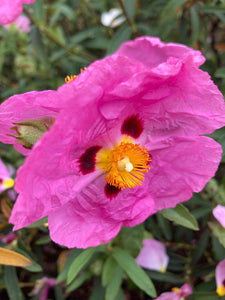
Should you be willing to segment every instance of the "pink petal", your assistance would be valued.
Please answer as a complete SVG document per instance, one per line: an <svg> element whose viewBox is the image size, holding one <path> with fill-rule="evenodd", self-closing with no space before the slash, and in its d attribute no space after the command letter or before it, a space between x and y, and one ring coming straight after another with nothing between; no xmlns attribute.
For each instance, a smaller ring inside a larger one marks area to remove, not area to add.
<svg viewBox="0 0 225 300"><path fill-rule="evenodd" d="M213 209L213 214L214 216L223 227L225 228L225 207L221 205L217 205L216 208Z"/></svg>
<svg viewBox="0 0 225 300"><path fill-rule="evenodd" d="M216 279L216 283L217 287L222 286L224 286L223 281L224 283L225 277L225 259L221 261L216 267L216 273L215 275Z"/></svg>
<svg viewBox="0 0 225 300"><path fill-rule="evenodd" d="M35 1L36 0L12 0L14 1L6 0L1 0L0 5L0 23L1 25L5 25L13 22L21 13L23 8L22 4L25 3L31 3Z"/></svg>
<svg viewBox="0 0 225 300"><path fill-rule="evenodd" d="M148 269L153 270L164 272L166 269L169 261L169 257L166 253L166 249L164 245L160 242L154 239L147 239L143 241L143 247L140 252L137 258L136 257L136 262L141 266Z"/></svg>

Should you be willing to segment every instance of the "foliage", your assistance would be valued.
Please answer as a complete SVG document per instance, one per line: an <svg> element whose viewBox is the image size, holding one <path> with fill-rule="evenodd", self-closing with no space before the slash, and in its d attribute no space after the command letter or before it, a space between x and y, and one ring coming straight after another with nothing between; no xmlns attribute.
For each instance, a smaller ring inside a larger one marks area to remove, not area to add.
<svg viewBox="0 0 225 300"><path fill-rule="evenodd" d="M86 299L95 300L151 299L163 292L187 282L193 286L194 292L189 298L194 300L219 299L215 292L215 268L219 261L225 258L225 230L213 219L212 210L216 204L225 205L225 157L223 156L222 162L215 177L201 193L193 195L192 199L184 204L149 217L144 224L131 228L123 228L117 237L108 244L84 250L78 249L69 250L55 244L50 240L45 219L15 233L18 239L7 245L0 241L0 247L12 249L32 261L32 265L19 268L8 266L0 267L0 299L38 299L38 294L31 293L38 280L44 277L56 278L57 284L50 289L48 299ZM202 68L207 71L223 93L225 93L225 34L225 2L221 0L123 0L116 1L108 0L37 0L33 4L25 5L24 13L32 21L30 34L20 33L14 25L8 30L0 25L0 100L3 101L12 95L33 90L55 89L63 83L66 76L76 74L93 61L104 57L114 52L123 41L144 35L159 36L164 42L179 42L200 50L207 59ZM141 269L134 260L142 246L142 239L148 237L154 237L165 244L170 260L167 272L163 273ZM12 227L7 223L12 205L12 196L5 191L1 196L0 231L2 236L11 231ZM115 28L104 26L101 22L101 14L113 7L121 8L125 21ZM23 158L12 147L0 144L0 154L4 162L17 168L23 163ZM210 135L225 148L225 129L223 128Z"/></svg>

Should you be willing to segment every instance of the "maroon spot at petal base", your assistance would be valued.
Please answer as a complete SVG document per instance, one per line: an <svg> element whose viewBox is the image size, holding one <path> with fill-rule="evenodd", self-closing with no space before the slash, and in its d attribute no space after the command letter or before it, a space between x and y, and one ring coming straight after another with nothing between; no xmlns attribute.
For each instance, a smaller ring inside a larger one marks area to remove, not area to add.
<svg viewBox="0 0 225 300"><path fill-rule="evenodd" d="M123 122L123 124L121 128L121 133L124 134L128 135L134 138L138 138L141 134L143 130L143 126L142 122L138 117L138 115L134 115L129 117Z"/></svg>
<svg viewBox="0 0 225 300"><path fill-rule="evenodd" d="M95 169L95 160L97 152L102 148L99 146L94 146L89 148L83 153L78 161L80 165L80 171L81 171L83 175L93 172Z"/></svg>
<svg viewBox="0 0 225 300"><path fill-rule="evenodd" d="M105 193L108 199L109 197L111 201L113 197L114 199L117 195L117 194L122 190L114 186L107 183L105 187Z"/></svg>

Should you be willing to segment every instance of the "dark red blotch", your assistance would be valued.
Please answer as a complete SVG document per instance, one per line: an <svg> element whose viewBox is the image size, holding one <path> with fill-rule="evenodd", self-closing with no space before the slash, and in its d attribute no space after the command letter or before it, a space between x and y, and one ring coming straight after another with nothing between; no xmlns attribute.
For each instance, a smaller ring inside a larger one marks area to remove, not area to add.
<svg viewBox="0 0 225 300"><path fill-rule="evenodd" d="M83 153L78 161L80 165L80 171L81 171L83 175L93 172L95 170L96 156L97 152L102 148L99 146L94 146L89 148Z"/></svg>
<svg viewBox="0 0 225 300"><path fill-rule="evenodd" d="M105 187L105 193L108 199L109 198L111 200L113 199L111 198L115 198L117 195L117 194L122 190L114 186L107 183Z"/></svg>
<svg viewBox="0 0 225 300"><path fill-rule="evenodd" d="M123 123L121 129L121 133L124 134L128 135L134 138L138 138L141 134L143 130L143 125L141 119L137 116L139 115L135 115L128 117Z"/></svg>

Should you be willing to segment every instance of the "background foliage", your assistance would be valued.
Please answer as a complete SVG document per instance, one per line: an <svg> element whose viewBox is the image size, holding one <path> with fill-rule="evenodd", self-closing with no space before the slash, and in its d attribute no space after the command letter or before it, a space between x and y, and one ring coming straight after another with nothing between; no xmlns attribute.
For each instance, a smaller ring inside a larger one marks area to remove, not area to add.
<svg viewBox="0 0 225 300"><path fill-rule="evenodd" d="M215 268L219 261L225 258L225 230L215 220L212 215L212 210L218 202L225 206L225 156L216 175L201 193L195 194L191 200L173 209L161 212L147 219L145 223L132 228L123 228L118 236L108 244L85 250L75 249L69 250L51 242L45 219L16 233L18 239L7 245L0 241L0 246L12 249L31 259L33 263L31 267L19 268L8 266L0 267L0 298L16 300L25 299L38 299L38 295L32 297L31 292L38 280L44 277L56 278L57 284L50 289L49 299L97 300L101 299L112 300L136 300L153 299L154 293L153 282L158 295L162 292L168 291L174 286L179 286L186 282L194 286L194 294L188 298L195 300L219 299L215 292ZM178 42L200 50L207 59L202 68L207 71L223 93L225 93L225 0L123 0L37 0L33 4L25 5L24 14L30 18L32 24L30 34L19 33L15 26L8 30L0 25L0 100L2 101L15 94L35 90L55 89L64 83L64 79L67 75L77 74L94 60L102 58L114 52L122 42L143 35L157 36L166 42ZM134 260L142 246L142 239L152 236L165 244L170 260L166 274L153 271L143 270L135 264ZM11 231L12 227L8 223L12 201L12 196L4 192L1 196L0 232L1 237ZM125 21L115 28L104 26L101 22L101 14L114 7L121 8ZM16 169L23 163L23 157L9 146L0 144L0 152L2 160ZM212 136L225 148L225 129L219 129Z"/></svg>

